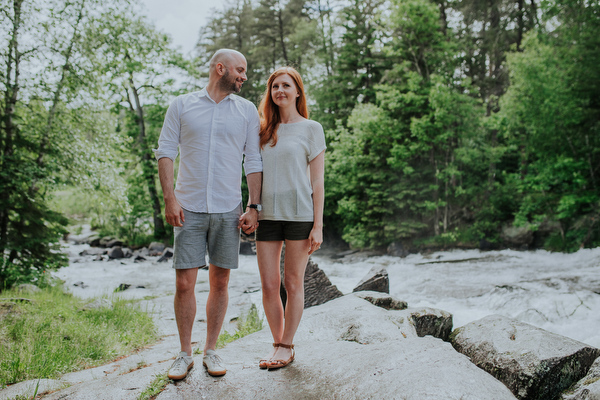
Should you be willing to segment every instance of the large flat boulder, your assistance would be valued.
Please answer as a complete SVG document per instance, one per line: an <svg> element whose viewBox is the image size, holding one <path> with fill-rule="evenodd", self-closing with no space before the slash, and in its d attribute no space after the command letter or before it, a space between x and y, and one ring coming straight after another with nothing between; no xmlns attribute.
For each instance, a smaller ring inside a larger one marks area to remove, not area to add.
<svg viewBox="0 0 600 400"><path fill-rule="evenodd" d="M506 400L515 398L503 384L471 363L467 357L456 352L449 343L430 336L419 337L411 317L415 310L388 310L376 306L352 293L317 307L306 309L295 338L296 360L284 369L272 371L259 370L258 361L270 351L272 339L268 328L232 343L218 352L228 366L228 373L222 378L209 377L202 367L200 358L196 356L196 365L185 380L169 386L156 399L161 400L196 398L263 399L356 399L457 400Z"/></svg>
<svg viewBox="0 0 600 400"><path fill-rule="evenodd" d="M498 315L491 315L456 329L452 334L452 344L456 350L470 358L472 362L501 381L520 399L552 400L559 398L562 392L585 376L593 362L600 354L600 350L569 338L561 336L513 319Z"/></svg>

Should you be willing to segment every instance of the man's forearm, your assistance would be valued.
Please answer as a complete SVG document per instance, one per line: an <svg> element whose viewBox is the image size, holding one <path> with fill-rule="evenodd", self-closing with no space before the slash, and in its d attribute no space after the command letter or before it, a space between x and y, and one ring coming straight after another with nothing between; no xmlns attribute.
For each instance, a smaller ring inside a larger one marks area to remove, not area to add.
<svg viewBox="0 0 600 400"><path fill-rule="evenodd" d="M159 177L163 193L163 197L166 202L175 199L174 188L174 169L173 160L167 157L164 157L160 159L159 158L158 163Z"/></svg>
<svg viewBox="0 0 600 400"><path fill-rule="evenodd" d="M248 187L249 193L249 197L248 204L260 204L261 200L262 178L262 172L257 173L251 173L246 176L247 180Z"/></svg>

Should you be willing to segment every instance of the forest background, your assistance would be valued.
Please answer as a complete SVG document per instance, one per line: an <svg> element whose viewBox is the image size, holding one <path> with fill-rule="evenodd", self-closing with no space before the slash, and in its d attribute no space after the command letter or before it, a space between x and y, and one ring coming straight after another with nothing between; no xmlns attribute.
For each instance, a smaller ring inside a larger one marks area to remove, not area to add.
<svg viewBox="0 0 600 400"><path fill-rule="evenodd" d="M268 75L279 66L292 65L303 74L310 102L311 118L323 124L327 138L325 227L328 241L339 239L355 248L383 249L390 245L416 250L429 246L503 246L502 231L510 226L541 234L537 245L553 251L569 251L600 245L600 2L593 0L234 0L214 11L198 35L196 51L186 57L178 51L167 34L156 29L142 14L138 2L121 0L0 0L0 255L0 289L43 278L45 272L66 264L58 242L70 225L85 219L103 234L121 238L131 247L157 240L170 241L172 233L162 217L163 202L154 153L166 109L175 96L200 89L207 83L208 59L219 48L235 48L246 55L249 69L241 95L258 105Z"/></svg>

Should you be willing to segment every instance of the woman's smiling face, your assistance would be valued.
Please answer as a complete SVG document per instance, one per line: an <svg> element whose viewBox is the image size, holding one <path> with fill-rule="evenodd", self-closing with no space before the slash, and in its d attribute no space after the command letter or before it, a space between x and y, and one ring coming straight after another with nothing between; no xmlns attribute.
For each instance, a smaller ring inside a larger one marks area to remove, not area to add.
<svg viewBox="0 0 600 400"><path fill-rule="evenodd" d="M273 80L271 87L271 97L274 103L278 106L283 108L288 107L292 104L295 108L297 96L299 98L299 93L294 81L290 75L286 74L282 74Z"/></svg>

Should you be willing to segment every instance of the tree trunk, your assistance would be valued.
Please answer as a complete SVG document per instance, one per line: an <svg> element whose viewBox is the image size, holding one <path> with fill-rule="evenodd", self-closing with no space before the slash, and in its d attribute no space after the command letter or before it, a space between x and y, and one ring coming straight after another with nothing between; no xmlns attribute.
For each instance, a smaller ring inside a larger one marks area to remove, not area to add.
<svg viewBox="0 0 600 400"><path fill-rule="evenodd" d="M65 54L65 59L61 71L61 77L54 93L52 105L49 111L45 131L41 138L40 145L36 162L38 166L42 166L46 148L48 144L57 110L57 109L68 72L69 73L71 60L74 44L79 35L79 25L83 18L83 12L85 4L85 0L81 0L77 18L73 26L74 28L73 34L70 42ZM33 181L31 187L33 187L35 183Z"/></svg>
<svg viewBox="0 0 600 400"><path fill-rule="evenodd" d="M440 233L440 226L439 228L440 214L441 214L439 204L439 182L437 161L435 158L435 153L433 147L430 152L430 160L431 164L434 168L434 181L435 189L433 193L433 202L436 204L434 221L433 225L434 229L434 234L439 237Z"/></svg>
<svg viewBox="0 0 600 400"><path fill-rule="evenodd" d="M18 48L21 23L21 7L24 0L14 0L13 7L13 25L7 53L6 70L6 77L4 99L4 108L2 112L3 143L0 170L3 171L1 185L0 203L1 207L0 216L0 254L4 257L5 250L8 243L8 234L9 216L11 211L10 198L10 193L13 192L13 183L9 181L12 174L8 171L15 167L11 161L14 150L13 141L17 128L14 123L14 121L19 90L20 63L21 55Z"/></svg>
<svg viewBox="0 0 600 400"><path fill-rule="evenodd" d="M518 11L517 20L517 32L516 47L517 51L521 51L521 45L523 36L524 28L524 23L523 19L524 15L523 4L524 0L517 0Z"/></svg>
<svg viewBox="0 0 600 400"><path fill-rule="evenodd" d="M288 54L287 56L286 46L284 40L284 33L282 16L282 12L281 8L279 8L277 14L278 21L279 25L279 39L285 64L285 65L289 65Z"/></svg>
<svg viewBox="0 0 600 400"><path fill-rule="evenodd" d="M143 109L139 98L139 94L133 80L132 74L130 72L129 80L130 88L133 94L135 102L135 107L134 111L136 115L136 121L138 124L139 132L137 141L140 149L143 178L145 179L148 191L151 199L151 203L153 210L154 236L158 238L164 236L165 231L164 222L162 217L161 206L158 194L152 159L150 155L150 149L147 149L144 116Z"/></svg>

